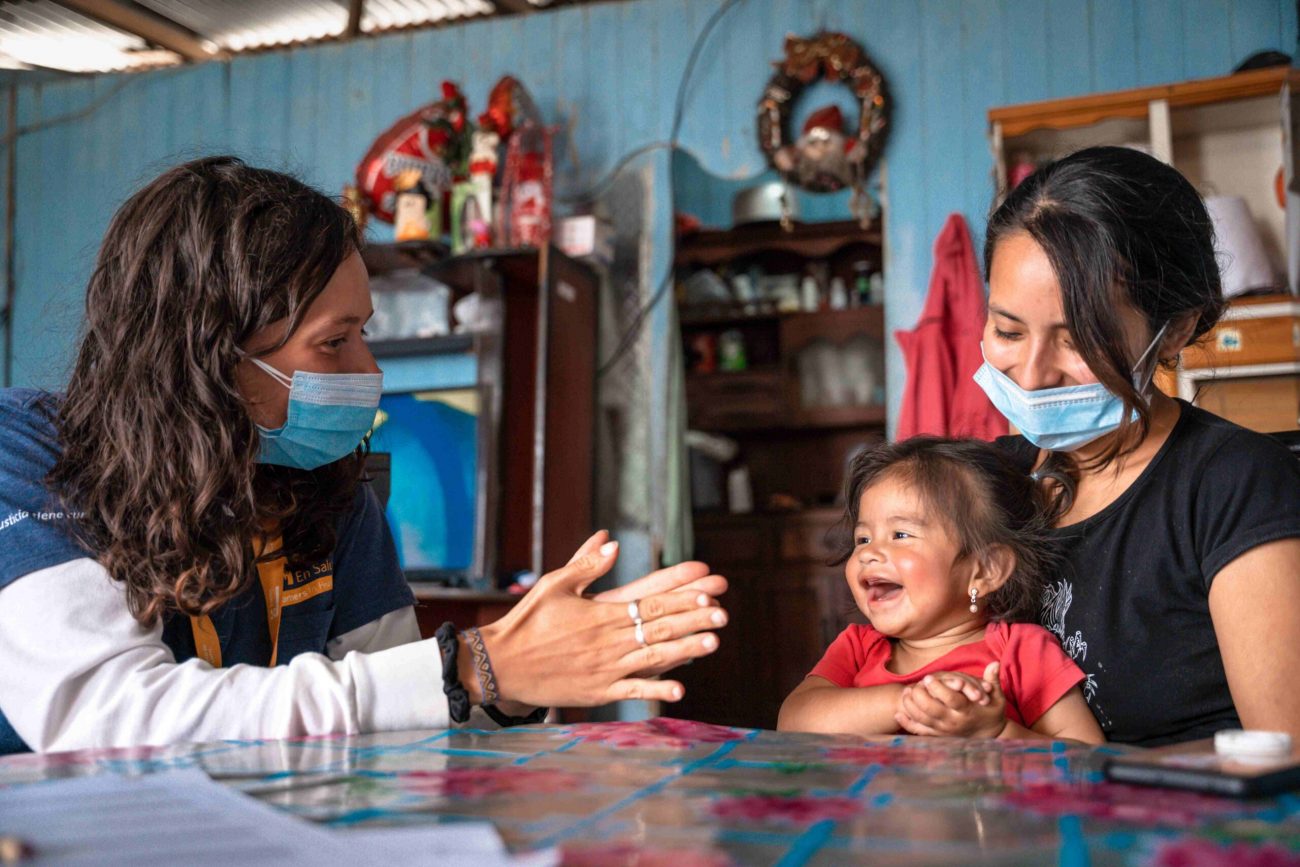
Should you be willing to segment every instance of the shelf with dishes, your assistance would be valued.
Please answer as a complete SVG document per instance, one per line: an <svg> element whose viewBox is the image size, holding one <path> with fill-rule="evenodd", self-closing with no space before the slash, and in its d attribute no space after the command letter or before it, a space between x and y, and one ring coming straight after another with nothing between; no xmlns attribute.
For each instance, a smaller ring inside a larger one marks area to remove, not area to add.
<svg viewBox="0 0 1300 867"><path fill-rule="evenodd" d="M814 428L883 424L884 380L883 307L873 305L852 309L756 316L740 313L730 316L683 317L682 330L687 356L688 423L695 429L721 431Z"/></svg>
<svg viewBox="0 0 1300 867"><path fill-rule="evenodd" d="M809 312L801 309L780 309L774 300L744 303L730 302L693 304L680 306L678 311L679 323L683 330L695 330L716 326L751 322L801 319L806 322L846 322L845 310L820 309ZM846 308L850 317L854 315L851 311L870 309L877 311L883 318L883 309L880 304L855 302L853 306ZM857 315L872 316L871 312Z"/></svg>
<svg viewBox="0 0 1300 867"><path fill-rule="evenodd" d="M884 318L878 237L866 244L856 222L818 226L819 248L803 247L804 252L832 251L829 256L793 254L789 250L759 251L747 244L749 234L777 231L773 226L734 229L739 239L719 239L717 245L742 254L711 266L678 268L678 315L686 364L687 419L690 430L693 506L699 513L797 513L810 508L834 508L847 459L865 444L885 438Z"/></svg>
<svg viewBox="0 0 1300 867"><path fill-rule="evenodd" d="M825 223L795 223L788 230L774 222L757 223L726 230L702 228L679 239L675 260L678 266L713 266L728 263L743 257L791 254L811 259L831 257L854 245L880 250L881 236L878 230L862 228L858 222L850 220Z"/></svg>

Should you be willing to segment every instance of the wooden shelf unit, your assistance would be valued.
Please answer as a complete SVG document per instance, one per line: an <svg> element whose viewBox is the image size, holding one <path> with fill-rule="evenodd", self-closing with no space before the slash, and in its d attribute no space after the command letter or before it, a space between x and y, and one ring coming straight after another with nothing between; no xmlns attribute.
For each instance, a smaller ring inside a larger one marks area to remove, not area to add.
<svg viewBox="0 0 1300 867"><path fill-rule="evenodd" d="M806 406L800 392L796 366L798 353L820 339L838 345L862 334L884 342L884 315L882 306L870 305L851 309L747 315L741 311L681 316L682 331L689 344L691 334L739 326L757 348L758 362L739 372L720 371L687 374L688 424L695 429L723 433L814 430L885 424L884 404Z"/></svg>
<svg viewBox="0 0 1300 867"><path fill-rule="evenodd" d="M824 223L796 223L788 230L775 223L751 224L727 230L703 229L684 237L678 242L675 261L678 266L711 266L724 264L748 256L778 253L786 253L808 258L828 258L849 245L860 244L880 249L882 244L880 231L873 229L864 229L858 222L849 220Z"/></svg>
<svg viewBox="0 0 1300 867"><path fill-rule="evenodd" d="M1300 298L1287 294L1241 297L1232 301L1217 325L1200 342L1181 353L1177 371L1158 377L1158 384L1166 391L1252 429L1267 433L1300 429Z"/></svg>
<svg viewBox="0 0 1300 867"><path fill-rule="evenodd" d="M551 246L543 249L498 249L451 257L442 256L438 245L371 245L362 252L372 275L394 268L416 267L447 285L456 299L475 291L502 311L494 327L480 333L381 341L369 345L382 365L456 354L474 355L479 408L476 475L475 562L472 569L478 592L433 591L432 584L419 584L421 628L435 628L442 619L465 620L465 625L502 612L517 598L492 592L514 572L529 571L540 574L562 566L592 530L594 495L595 345L597 277L588 267ZM391 472L399 475L405 468L393 464Z"/></svg>
<svg viewBox="0 0 1300 867"><path fill-rule="evenodd" d="M837 347L861 334L879 341L884 350L884 310L879 304L836 310L782 312L773 301L679 305L678 318L687 348L696 337L737 329L746 341L747 370L687 373L688 426L735 439L741 452L734 463L749 468L755 511L746 515L703 509L694 512L695 555L729 578L731 589L723 600L733 616L718 652L679 671L688 691L683 702L660 709L667 714L723 724L774 727L780 701L816 663L830 641L855 613L840 567L826 565L832 554L824 539L842 515L838 502L847 458L865 444L884 439L886 414L882 401L866 405L804 406L798 370L799 353L818 340ZM737 274L756 262L768 273L800 273L810 262L825 262L827 274L841 276L851 288L852 264L864 261L875 271L882 265L881 236L850 222L797 226L789 233L772 224L698 233L682 240L676 260L680 278L703 266ZM774 510L773 503L802 504L795 510ZM883 360L877 367L883 387Z"/></svg>
<svg viewBox="0 0 1300 867"><path fill-rule="evenodd" d="M1039 129L1063 130L1090 126L1116 118L1148 119L1152 102L1162 102L1170 108L1186 108L1235 100L1277 96L1285 84L1300 82L1300 72L1289 67L1274 67L1213 78L1094 94L1071 98L1018 104L990 109L987 116L990 124L998 127L1003 138L1014 138Z"/></svg>

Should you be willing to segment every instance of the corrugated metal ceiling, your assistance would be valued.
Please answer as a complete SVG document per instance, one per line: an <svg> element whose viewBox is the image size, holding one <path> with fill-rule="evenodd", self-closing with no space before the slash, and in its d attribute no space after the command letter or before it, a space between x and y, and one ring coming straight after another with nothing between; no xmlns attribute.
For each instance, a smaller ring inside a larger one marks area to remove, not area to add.
<svg viewBox="0 0 1300 867"><path fill-rule="evenodd" d="M356 0L54 0L6 0L0 3L0 69L49 69L80 73L131 71L178 64L246 51L344 37ZM591 0L364 0L360 4L359 33L372 34L390 30L443 24L476 17L526 12L556 5L573 5Z"/></svg>

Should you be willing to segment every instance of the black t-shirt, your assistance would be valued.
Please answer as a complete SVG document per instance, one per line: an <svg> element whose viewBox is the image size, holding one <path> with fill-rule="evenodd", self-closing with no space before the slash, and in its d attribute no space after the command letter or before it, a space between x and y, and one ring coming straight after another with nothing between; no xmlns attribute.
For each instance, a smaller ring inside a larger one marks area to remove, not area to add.
<svg viewBox="0 0 1300 867"><path fill-rule="evenodd" d="M1300 536L1300 463L1280 443L1180 401L1182 416L1149 466L1115 502L1087 520L1053 531L1067 566L1047 583L1040 612L1042 625L1055 633L1087 677L1080 687L1110 741L1152 746L1207 737L1217 730L1241 726L1229 692L1208 604L1210 584L1225 565L1252 548L1274 540ZM997 443L1030 468L1038 450L1021 437L1003 437Z"/></svg>

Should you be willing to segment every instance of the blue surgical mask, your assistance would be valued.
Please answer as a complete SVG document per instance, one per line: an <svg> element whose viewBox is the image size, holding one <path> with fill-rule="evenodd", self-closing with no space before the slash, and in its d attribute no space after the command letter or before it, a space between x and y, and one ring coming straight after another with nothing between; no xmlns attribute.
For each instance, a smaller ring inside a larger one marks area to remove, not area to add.
<svg viewBox="0 0 1300 867"><path fill-rule="evenodd" d="M1026 439L1038 448L1053 451L1072 451L1117 429L1124 417L1124 402L1099 382L1081 385L1027 391L985 360L973 377L993 404ZM1139 394L1145 394L1155 367L1146 363L1169 326L1165 323L1134 366L1133 383Z"/></svg>
<svg viewBox="0 0 1300 867"><path fill-rule="evenodd" d="M289 377L259 359L250 358L253 363L290 391L285 424L273 431L259 426L260 446L257 462L311 470L340 459L352 453L373 426L382 389L382 374L337 374L296 371Z"/></svg>

